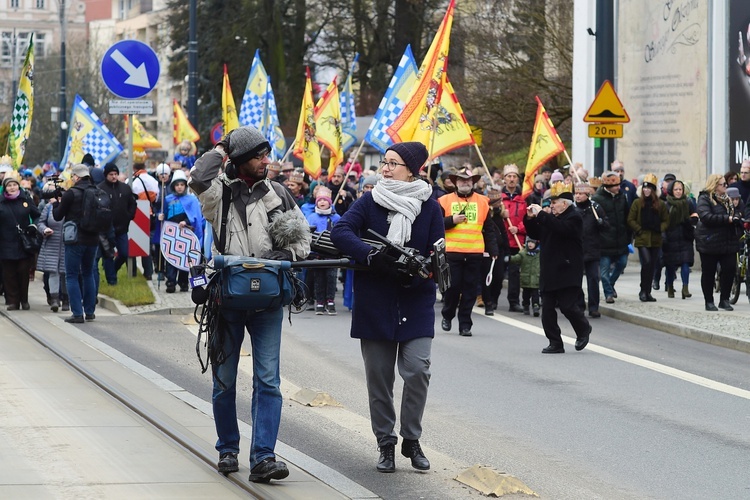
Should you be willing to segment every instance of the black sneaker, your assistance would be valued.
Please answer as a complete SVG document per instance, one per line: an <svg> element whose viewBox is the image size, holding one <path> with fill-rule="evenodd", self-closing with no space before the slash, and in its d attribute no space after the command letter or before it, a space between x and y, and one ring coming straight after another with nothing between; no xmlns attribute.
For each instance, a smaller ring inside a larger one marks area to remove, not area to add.
<svg viewBox="0 0 750 500"><path fill-rule="evenodd" d="M250 482L262 483L266 483L273 479L279 480L288 477L289 471L285 463L283 462L276 462L275 458L270 457L265 459L252 468L249 478Z"/></svg>
<svg viewBox="0 0 750 500"><path fill-rule="evenodd" d="M218 463L217 468L220 473L227 474L232 472L236 472L239 470L238 457L238 453L228 452L220 454L220 458Z"/></svg>
<svg viewBox="0 0 750 500"><path fill-rule="evenodd" d="M68 323L74 323L81 324L85 322L84 317L82 316L71 316L67 318L64 321Z"/></svg>
<svg viewBox="0 0 750 500"><path fill-rule="evenodd" d="M335 304L332 300L326 304L326 311L328 315L337 315Z"/></svg>
<svg viewBox="0 0 750 500"><path fill-rule="evenodd" d="M96 318L95 314L86 314L85 317L85 321L94 321Z"/></svg>
<svg viewBox="0 0 750 500"><path fill-rule="evenodd" d="M316 304L315 309L315 314L318 315L322 315L326 313L326 308L324 304Z"/></svg>

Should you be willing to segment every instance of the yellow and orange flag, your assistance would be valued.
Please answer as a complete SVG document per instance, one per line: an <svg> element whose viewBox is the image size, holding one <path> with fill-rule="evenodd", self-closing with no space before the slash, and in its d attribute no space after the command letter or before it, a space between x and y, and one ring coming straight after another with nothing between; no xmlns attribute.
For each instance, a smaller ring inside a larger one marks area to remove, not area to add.
<svg viewBox="0 0 750 500"><path fill-rule="evenodd" d="M344 156L342 145L341 114L339 94L335 76L334 78L316 105L315 111L316 136L319 143L327 147L331 153L328 171L330 176L337 166L343 162Z"/></svg>
<svg viewBox="0 0 750 500"><path fill-rule="evenodd" d="M162 147L161 143L153 135L146 131L141 122L134 116L132 116L133 126L133 148L138 150L149 149L157 149ZM129 134L129 115L125 115L126 136Z"/></svg>
<svg viewBox="0 0 750 500"><path fill-rule="evenodd" d="M536 100L538 104L533 134L527 162L524 174L522 197L526 197L533 191L534 179L535 175L543 165L559 153L565 151L565 147L549 117L541 101L537 95Z"/></svg>
<svg viewBox="0 0 750 500"><path fill-rule="evenodd" d="M417 141L421 142L429 147L437 120L437 115L441 102L444 85L443 75L446 71L450 42L450 35L455 9L455 0L451 0L445 15L428 51L419 69L417 81L409 95L406 105L387 131L394 142Z"/></svg>
<svg viewBox="0 0 750 500"><path fill-rule="evenodd" d="M222 109L223 129L223 133L226 134L239 127L239 121L236 107L231 88L226 64L224 64L223 88L222 93Z"/></svg>
<svg viewBox="0 0 750 500"><path fill-rule="evenodd" d="M173 99L173 143L176 145L181 143L186 140L190 142L195 143L200 140L200 136L187 117L184 111L176 99Z"/></svg>
<svg viewBox="0 0 750 500"><path fill-rule="evenodd" d="M305 172L314 179L319 178L321 171L320 148L316 135L316 125L314 113L315 109L313 98L310 73L308 68L307 70L305 87L295 141L295 148L293 152L294 156L303 161Z"/></svg>
<svg viewBox="0 0 750 500"><path fill-rule="evenodd" d="M439 105L435 112L434 130L430 135L429 142L425 142L429 152L429 158L435 158L458 148L475 144L475 140L452 85L447 77L447 73L443 73L442 80L443 88Z"/></svg>

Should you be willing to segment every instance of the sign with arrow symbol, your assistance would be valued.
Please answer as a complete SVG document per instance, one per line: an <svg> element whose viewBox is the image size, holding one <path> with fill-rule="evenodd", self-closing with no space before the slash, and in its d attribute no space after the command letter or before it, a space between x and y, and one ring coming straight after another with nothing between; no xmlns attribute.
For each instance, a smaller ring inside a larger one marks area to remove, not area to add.
<svg viewBox="0 0 750 500"><path fill-rule="evenodd" d="M157 55L150 46L137 40L123 40L111 46L107 51L101 61L101 72L103 81L109 90L117 96L126 99L137 99L146 95L156 86L160 73L160 65Z"/></svg>

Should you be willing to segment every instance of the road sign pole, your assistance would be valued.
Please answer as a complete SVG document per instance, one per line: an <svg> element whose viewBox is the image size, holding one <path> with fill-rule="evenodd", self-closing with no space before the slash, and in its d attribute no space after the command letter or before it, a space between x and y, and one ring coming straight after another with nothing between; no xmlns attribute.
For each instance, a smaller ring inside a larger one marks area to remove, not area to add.
<svg viewBox="0 0 750 500"><path fill-rule="evenodd" d="M598 89L606 80L614 81L614 6L612 0L597 0L596 5L596 80L595 85ZM595 147L594 156L594 173L600 175L603 170L609 170L610 165L614 158L613 139L604 139L598 143L605 147Z"/></svg>

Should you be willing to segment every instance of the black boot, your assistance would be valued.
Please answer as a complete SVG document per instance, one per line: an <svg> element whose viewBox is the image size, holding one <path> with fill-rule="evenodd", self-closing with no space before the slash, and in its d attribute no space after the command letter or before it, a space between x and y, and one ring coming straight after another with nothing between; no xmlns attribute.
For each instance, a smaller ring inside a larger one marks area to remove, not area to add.
<svg viewBox="0 0 750 500"><path fill-rule="evenodd" d="M49 302L50 308L52 312L58 312L60 305L59 298L59 294L52 294L51 293Z"/></svg>
<svg viewBox="0 0 750 500"><path fill-rule="evenodd" d="M283 462L277 462L274 458L270 457L263 460L251 469L251 473L249 476L249 481L259 483L268 483L272 479L279 480L288 477L289 473L287 465Z"/></svg>
<svg viewBox="0 0 750 500"><path fill-rule="evenodd" d="M232 472L236 472L239 470L238 457L237 453L228 452L220 454L220 459L217 465L217 468L220 473L227 474Z"/></svg>
<svg viewBox="0 0 750 500"><path fill-rule="evenodd" d="M418 440L408 440L404 439L402 443L401 452L403 456L411 459L412 467L418 470L426 471L430 469L430 463L422 451Z"/></svg>
<svg viewBox="0 0 750 500"><path fill-rule="evenodd" d="M391 473L396 471L395 462L395 444L387 444L379 447L380 454L377 466L377 471L384 473Z"/></svg>

